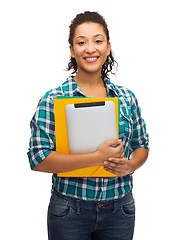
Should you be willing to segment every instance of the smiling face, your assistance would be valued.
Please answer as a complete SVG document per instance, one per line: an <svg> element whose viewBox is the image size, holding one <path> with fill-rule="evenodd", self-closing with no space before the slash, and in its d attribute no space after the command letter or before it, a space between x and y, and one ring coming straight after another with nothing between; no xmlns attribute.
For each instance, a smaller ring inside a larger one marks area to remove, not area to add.
<svg viewBox="0 0 184 240"><path fill-rule="evenodd" d="M110 53L111 47L110 42L107 41L107 38L102 25L97 23L89 22L80 25L76 27L74 36L73 41L73 46L70 46L71 56L76 59L78 70L78 72L84 71L90 73L99 72L100 75L101 71L103 65L106 60L107 57Z"/></svg>

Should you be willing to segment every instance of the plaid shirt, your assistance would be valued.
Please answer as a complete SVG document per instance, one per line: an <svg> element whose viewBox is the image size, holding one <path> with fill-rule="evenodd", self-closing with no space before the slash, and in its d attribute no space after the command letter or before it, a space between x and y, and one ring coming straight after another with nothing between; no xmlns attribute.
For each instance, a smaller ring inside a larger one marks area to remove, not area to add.
<svg viewBox="0 0 184 240"><path fill-rule="evenodd" d="M60 96L77 96L86 97L74 80L71 75L62 85L57 88L51 90L44 95L39 102L35 113L30 123L31 131L30 146L28 152L28 156L31 169L34 169L34 167L46 158L51 152L56 150L55 139L55 128L54 105L54 99ZM123 177L85 178L63 177L57 177L57 174L53 174L52 181L55 188L64 195L90 201L111 200L124 197L133 187L132 174ZM149 150L148 142L149 143L148 133L147 135L145 123L141 116L141 112L136 98L132 92L126 88L112 84L107 78L103 78L108 92L108 97L117 97L121 100L119 122L119 138L122 139L124 146L125 157L129 159L132 152L138 148L144 148Z"/></svg>

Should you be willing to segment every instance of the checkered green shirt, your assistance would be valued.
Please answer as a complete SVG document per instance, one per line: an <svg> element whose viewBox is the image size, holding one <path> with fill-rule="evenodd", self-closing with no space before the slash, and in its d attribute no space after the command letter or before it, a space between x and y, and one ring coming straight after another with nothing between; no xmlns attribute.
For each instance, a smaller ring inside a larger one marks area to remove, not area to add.
<svg viewBox="0 0 184 240"><path fill-rule="evenodd" d="M51 152L56 150L55 137L55 127L54 104L54 100L59 96L75 96L86 97L74 80L71 75L62 85L47 92L40 100L35 113L30 123L31 131L30 143L28 152L28 156L31 169L44 160ZM63 177L57 177L57 174L53 174L52 179L53 187L55 188L64 195L90 201L111 200L124 197L133 187L133 183L132 174L123 177L85 178ZM117 97L121 100L119 122L119 138L122 139L124 146L125 157L129 159L132 152L138 148L144 148L149 150L149 140L144 120L141 116L141 112L135 95L131 91L124 87L115 85L106 78L103 78L108 92L108 97Z"/></svg>

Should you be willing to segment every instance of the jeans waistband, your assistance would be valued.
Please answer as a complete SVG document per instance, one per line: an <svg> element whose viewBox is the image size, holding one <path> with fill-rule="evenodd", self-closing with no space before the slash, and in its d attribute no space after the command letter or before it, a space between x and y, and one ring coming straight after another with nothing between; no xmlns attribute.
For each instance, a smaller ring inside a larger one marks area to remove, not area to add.
<svg viewBox="0 0 184 240"><path fill-rule="evenodd" d="M80 209L96 210L105 209L112 209L114 210L121 205L123 205L129 203L134 200L133 197L132 191L131 191L126 195L124 197L113 200L103 201L87 201L71 197L66 196L59 192L54 188L52 190L52 194L56 194L59 197L66 200L70 206L78 211Z"/></svg>

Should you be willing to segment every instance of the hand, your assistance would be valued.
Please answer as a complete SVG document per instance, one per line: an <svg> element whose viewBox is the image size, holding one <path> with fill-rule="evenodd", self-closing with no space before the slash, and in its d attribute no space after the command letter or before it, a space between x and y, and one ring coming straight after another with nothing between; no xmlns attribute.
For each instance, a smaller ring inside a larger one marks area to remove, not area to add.
<svg viewBox="0 0 184 240"><path fill-rule="evenodd" d="M129 160L124 157L124 152L120 158L109 158L106 162L105 160L103 165L105 170L110 172L118 176L125 176L132 173L133 172L133 168L131 162L131 160Z"/></svg>
<svg viewBox="0 0 184 240"><path fill-rule="evenodd" d="M123 144L121 140L110 140L99 146L98 150L97 148L97 153L99 156L100 161L101 161L100 165L102 165L104 161L108 161L109 157L110 158L120 157L123 153L124 147L123 149ZM111 147L115 145L116 145L118 146L115 147Z"/></svg>

